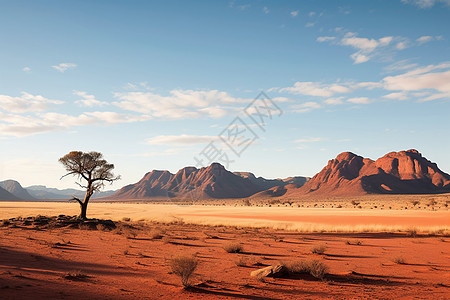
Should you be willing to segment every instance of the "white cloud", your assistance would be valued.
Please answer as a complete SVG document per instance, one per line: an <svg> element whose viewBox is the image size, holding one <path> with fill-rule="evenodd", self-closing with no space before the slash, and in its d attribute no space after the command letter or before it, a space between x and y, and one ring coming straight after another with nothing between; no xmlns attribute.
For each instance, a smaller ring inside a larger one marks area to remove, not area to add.
<svg viewBox="0 0 450 300"><path fill-rule="evenodd" d="M51 67L62 73L69 69L74 68L77 66L76 64L72 63L62 63L53 66Z"/></svg>
<svg viewBox="0 0 450 300"><path fill-rule="evenodd" d="M347 101L355 104L370 104L371 102L369 98L365 97L357 97L353 98L347 99Z"/></svg>
<svg viewBox="0 0 450 300"><path fill-rule="evenodd" d="M311 138L298 139L293 142L297 143L311 143L323 141L323 138L317 137L309 137Z"/></svg>
<svg viewBox="0 0 450 300"><path fill-rule="evenodd" d="M22 96L18 97L14 97L6 95L0 95L0 108L5 111L13 113L23 113L30 112L43 111L47 109L50 104L60 104L64 103L63 101L53 100L48 99L40 95L33 95L26 92L22 92Z"/></svg>
<svg viewBox="0 0 450 300"><path fill-rule="evenodd" d="M83 99L75 101L77 103L81 105L82 106L90 107L107 105L109 103L97 100L96 100L94 95L90 95L85 92L81 91L78 91L74 90L73 93L78 96L82 97Z"/></svg>
<svg viewBox="0 0 450 300"><path fill-rule="evenodd" d="M218 136L190 135L183 134L181 135L161 135L151 138L146 141L148 144L155 145L187 145L204 144L213 141L219 140Z"/></svg>
<svg viewBox="0 0 450 300"><path fill-rule="evenodd" d="M306 95L313 96L330 97L335 94L342 93L347 93L352 92L350 88L344 85L335 83L333 84L324 84L317 82L295 82L293 87L280 88L278 92L289 92L287 93Z"/></svg>
<svg viewBox="0 0 450 300"><path fill-rule="evenodd" d="M299 13L299 11L297 10L295 11L291 11L290 14L292 17L297 17Z"/></svg>
<svg viewBox="0 0 450 300"><path fill-rule="evenodd" d="M311 11L311 13L310 11L308 15L311 17L312 17L317 14L315 13L317 12Z"/></svg>
<svg viewBox="0 0 450 300"><path fill-rule="evenodd" d="M423 44L429 42L433 40L433 37L431 36L423 36L419 37L416 41L420 44Z"/></svg>
<svg viewBox="0 0 450 300"><path fill-rule="evenodd" d="M308 27L312 27L317 23L313 22L307 22L305 25L305 27L310 28Z"/></svg>
<svg viewBox="0 0 450 300"><path fill-rule="evenodd" d="M410 63L410 61L408 60L400 60L384 68L387 72L401 71L413 68L418 66L418 64L416 63Z"/></svg>
<svg viewBox="0 0 450 300"><path fill-rule="evenodd" d="M164 96L150 92L135 92L117 93L113 96L119 100L112 103L115 105L126 110L148 114L154 117L159 117L173 119L181 119L198 118L204 116L208 116L214 118L219 118L236 109L235 105L250 103L252 99L245 99L233 97L227 93L216 90L199 91L189 90L171 90L168 96Z"/></svg>
<svg viewBox="0 0 450 300"><path fill-rule="evenodd" d="M400 0L404 3L415 5L423 9L427 8L431 8L433 6L437 3L443 3L447 5L448 6L450 6L450 0Z"/></svg>
<svg viewBox="0 0 450 300"><path fill-rule="evenodd" d="M322 37L318 37L316 40L319 42L324 42L331 41L336 39L336 37L332 36L320 36Z"/></svg>
<svg viewBox="0 0 450 300"><path fill-rule="evenodd" d="M363 63L368 61L372 58L374 51L378 48L386 47L393 41L393 37L389 36L383 37L377 40L377 39L362 38L358 37L356 33L348 32L343 37L340 42L341 45L349 46L353 48L359 50L351 55L351 57L354 61L355 64Z"/></svg>
<svg viewBox="0 0 450 300"><path fill-rule="evenodd" d="M325 100L324 102L329 105L339 105L344 103L343 99L345 98L343 97L338 97L334 98L330 98Z"/></svg>
<svg viewBox="0 0 450 300"><path fill-rule="evenodd" d="M450 63L442 63L438 65L431 65L413 70L397 76L388 76L383 79L384 86L386 90L413 91L428 90L434 90L441 93L450 93L450 69ZM447 69L446 71L438 72L432 72L430 71L441 70L443 69Z"/></svg>
<svg viewBox="0 0 450 300"><path fill-rule="evenodd" d="M27 67L24 67L22 70L27 73L31 72L31 68Z"/></svg>
<svg viewBox="0 0 450 300"><path fill-rule="evenodd" d="M391 99L396 100L405 100L409 99L408 94L405 92L395 92L383 96L383 98Z"/></svg>
<svg viewBox="0 0 450 300"><path fill-rule="evenodd" d="M310 111L314 109L318 109L322 107L321 106L319 103L311 101L296 105L294 105L290 108L292 108L294 112L301 113L309 112Z"/></svg>
<svg viewBox="0 0 450 300"><path fill-rule="evenodd" d="M263 11L265 14L269 14L270 11L267 7L263 7Z"/></svg>

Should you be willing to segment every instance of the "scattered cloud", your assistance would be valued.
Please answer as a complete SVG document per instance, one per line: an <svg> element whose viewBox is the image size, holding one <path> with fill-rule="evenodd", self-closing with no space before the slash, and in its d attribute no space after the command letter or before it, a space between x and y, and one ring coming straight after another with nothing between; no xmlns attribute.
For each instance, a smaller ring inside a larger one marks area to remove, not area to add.
<svg viewBox="0 0 450 300"><path fill-rule="evenodd" d="M433 40L433 37L431 36L422 36L420 37L416 40L419 44L421 44L429 42Z"/></svg>
<svg viewBox="0 0 450 300"><path fill-rule="evenodd" d="M188 145L203 144L208 143L212 141L219 140L218 136L195 135L189 135L183 134L181 135L161 135L151 138L147 140L147 144L156 145L178 145L176 146L184 145Z"/></svg>
<svg viewBox="0 0 450 300"><path fill-rule="evenodd" d="M291 11L290 13L291 17L297 17L299 13L299 11L297 10L295 11Z"/></svg>
<svg viewBox="0 0 450 300"><path fill-rule="evenodd" d="M329 98L324 101L326 104L331 105L337 105L344 104L344 100L343 102L344 97L337 97L333 98Z"/></svg>
<svg viewBox="0 0 450 300"><path fill-rule="evenodd" d="M383 96L383 98L397 100L405 100L409 99L407 92L395 92Z"/></svg>
<svg viewBox="0 0 450 300"><path fill-rule="evenodd" d="M448 6L450 6L450 0L401 0L403 3L410 4L417 6L422 9L430 8L436 4L437 3L442 3Z"/></svg>
<svg viewBox="0 0 450 300"><path fill-rule="evenodd" d="M358 37L356 33L348 32L343 37L340 42L341 45L349 46L357 50L357 51L350 56L353 60L355 64L363 63L366 62L372 58L376 49L388 46L392 42L393 38L392 36L388 36L377 39L373 39L365 38Z"/></svg>
<svg viewBox="0 0 450 300"><path fill-rule="evenodd" d="M413 68L417 67L419 65L416 63L412 63L408 60L401 60L391 64L384 68L385 71L389 72L402 71Z"/></svg>
<svg viewBox="0 0 450 300"><path fill-rule="evenodd" d="M161 95L151 92L135 92L115 93L114 97L119 100L112 103L125 110L148 114L154 117L159 117L173 119L186 119L199 118L205 116L215 118L219 118L224 116L230 112L235 112L238 106L243 104L250 103L252 99L245 99L233 97L227 93L216 90L202 90L198 91L192 90L171 90L168 96Z"/></svg>
<svg viewBox="0 0 450 300"><path fill-rule="evenodd" d="M370 104L371 102L371 100L367 97L357 97L353 98L347 99L348 102L356 104Z"/></svg>
<svg viewBox="0 0 450 300"><path fill-rule="evenodd" d="M62 63L53 66L51 67L62 73L69 69L77 67L77 65L73 63Z"/></svg>
<svg viewBox="0 0 450 300"><path fill-rule="evenodd" d="M317 23L313 22L307 22L305 25L305 27L310 28L308 27L312 27Z"/></svg>
<svg viewBox="0 0 450 300"><path fill-rule="evenodd" d="M265 6L264 8L263 6L263 11L265 14L269 14L270 10Z"/></svg>
<svg viewBox="0 0 450 300"><path fill-rule="evenodd" d="M310 16L308 17L312 17L316 15L316 12L312 11L311 12L310 11L308 15Z"/></svg>
<svg viewBox="0 0 450 300"><path fill-rule="evenodd" d="M6 95L0 95L0 109L7 112L14 113L21 113L42 111L46 110L51 104L62 104L65 102L61 101L48 99L40 95L33 95L26 92L22 92L20 97L14 97Z"/></svg>
<svg viewBox="0 0 450 300"><path fill-rule="evenodd" d="M322 37L318 37L317 40L319 42L324 42L331 41L336 39L336 37L332 36L320 36Z"/></svg>
<svg viewBox="0 0 450 300"><path fill-rule="evenodd" d="M108 105L108 103L103 101L96 100L94 95L90 95L85 92L82 91L78 91L74 90L73 93L78 96L82 98L81 100L76 100L75 102L80 105L83 106L90 107L99 106Z"/></svg>
<svg viewBox="0 0 450 300"><path fill-rule="evenodd" d="M300 113L303 113L311 111L315 109L318 109L322 107L319 103L311 101L303 103L302 104L294 105L290 108L295 112Z"/></svg>
<svg viewBox="0 0 450 300"><path fill-rule="evenodd" d="M317 82L296 82L292 87L280 88L277 90L280 92L285 92L293 94L299 94L304 95L326 97L330 97L336 94L343 93L348 93L352 90L347 86L336 83L332 84L325 84Z"/></svg>
<svg viewBox="0 0 450 300"><path fill-rule="evenodd" d="M22 70L27 73L30 73L31 72L31 68L29 67L24 67Z"/></svg>

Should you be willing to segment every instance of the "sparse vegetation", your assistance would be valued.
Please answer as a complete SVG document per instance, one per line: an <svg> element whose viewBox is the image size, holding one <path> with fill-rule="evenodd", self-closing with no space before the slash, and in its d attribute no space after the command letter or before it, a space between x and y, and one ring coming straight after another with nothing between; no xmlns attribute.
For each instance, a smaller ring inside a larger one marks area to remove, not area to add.
<svg viewBox="0 0 450 300"><path fill-rule="evenodd" d="M413 206L415 207L420 204L420 201L416 200L412 200L410 201Z"/></svg>
<svg viewBox="0 0 450 300"><path fill-rule="evenodd" d="M155 240L155 239L159 239L163 238L163 232L161 230L157 229L153 229L153 230L149 232L149 235L150 239Z"/></svg>
<svg viewBox="0 0 450 300"><path fill-rule="evenodd" d="M319 244L321 245L316 245L311 248L310 250L313 254L317 254L321 255L324 254L327 248L327 246L323 244Z"/></svg>
<svg viewBox="0 0 450 300"><path fill-rule="evenodd" d="M351 203L353 206L357 206L361 203L359 201L353 200L352 199Z"/></svg>
<svg viewBox="0 0 450 300"><path fill-rule="evenodd" d="M63 278L67 280L78 281L84 281L91 277L92 276L89 276L82 271L80 270L75 270L77 271L72 271L67 273L63 275Z"/></svg>
<svg viewBox="0 0 450 300"><path fill-rule="evenodd" d="M194 256L190 255L182 255L171 258L169 263L171 268L172 272L177 275L181 278L182 285L185 287L190 287L191 285L190 279L196 269L198 264L198 260Z"/></svg>
<svg viewBox="0 0 450 300"><path fill-rule="evenodd" d="M239 243L233 242L228 243L224 244L222 248L227 252L230 253L238 253L242 252L243 248L243 246Z"/></svg>
<svg viewBox="0 0 450 300"><path fill-rule="evenodd" d="M348 245L362 245L362 241L360 240L347 240L346 243Z"/></svg>
<svg viewBox="0 0 450 300"><path fill-rule="evenodd" d="M303 260L292 262L286 262L282 263L283 266L289 274L309 274L316 278L323 279L329 268L321 260L317 259L301 259Z"/></svg>
<svg viewBox="0 0 450 300"><path fill-rule="evenodd" d="M394 263L399 264L406 264L406 260L403 257L399 256L398 257L394 257L392 260Z"/></svg>

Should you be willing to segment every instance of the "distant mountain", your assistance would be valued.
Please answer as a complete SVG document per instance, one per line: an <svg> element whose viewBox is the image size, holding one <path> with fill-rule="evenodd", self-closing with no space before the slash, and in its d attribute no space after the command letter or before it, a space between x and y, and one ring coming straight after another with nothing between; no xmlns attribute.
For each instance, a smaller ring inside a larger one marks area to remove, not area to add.
<svg viewBox="0 0 450 300"><path fill-rule="evenodd" d="M394 152L389 153L375 161L362 157L350 152L341 153L309 181L305 185L298 189L289 191L286 195L290 197L297 196L332 195L336 196L372 194L425 194L450 192L450 176L440 170L436 164L426 159L416 150L410 150L406 151Z"/></svg>
<svg viewBox="0 0 450 300"><path fill-rule="evenodd" d="M33 186L26 187L26 189L34 198L43 200L46 199L69 199L74 196L81 198L85 196L85 191L81 190L73 189L62 189L62 190L54 188L49 188L45 186L41 185L35 185ZM116 190L114 191L102 191L94 193L93 198L97 198L107 196L114 194Z"/></svg>
<svg viewBox="0 0 450 300"><path fill-rule="evenodd" d="M198 169L194 167L186 167L173 174L168 171L159 171L155 170L146 174L140 181L135 184L125 186L116 193L108 198L119 199L136 199L174 197L194 197L195 199L222 198L242 198L250 196L264 189L257 185L247 178L242 177L226 170L220 163L213 163L210 166Z"/></svg>
<svg viewBox="0 0 450 300"><path fill-rule="evenodd" d="M15 200L13 201L22 200L20 199L9 192L1 187L0 188L0 201L10 201Z"/></svg>
<svg viewBox="0 0 450 300"><path fill-rule="evenodd" d="M20 183L14 180L6 180L0 182L0 187L1 187L16 197L22 200L36 200L35 198L28 193L28 191L21 186Z"/></svg>

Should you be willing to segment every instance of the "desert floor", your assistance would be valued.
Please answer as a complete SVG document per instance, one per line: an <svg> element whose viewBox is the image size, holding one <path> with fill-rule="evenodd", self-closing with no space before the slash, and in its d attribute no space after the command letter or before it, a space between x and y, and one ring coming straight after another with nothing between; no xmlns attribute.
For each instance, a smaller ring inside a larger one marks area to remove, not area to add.
<svg viewBox="0 0 450 300"><path fill-rule="evenodd" d="M450 263L449 211L343 209L275 207L219 207L109 203L92 203L88 210L88 216L119 220L117 229L111 231L70 228L48 228L36 226L0 226L0 299L7 299L224 299L449 299ZM267 278L261 281L249 276L250 272L268 265L299 260L307 258L318 259L330 268L322 281L309 275L282 278ZM22 216L43 215L76 214L79 208L72 203L0 202L0 219ZM179 277L171 272L169 262L172 257L194 254L200 263L192 279L193 288L183 290ZM240 243L243 248L241 253L228 253L222 248L230 243ZM323 254L313 254L311 249L323 245L327 248Z"/></svg>

